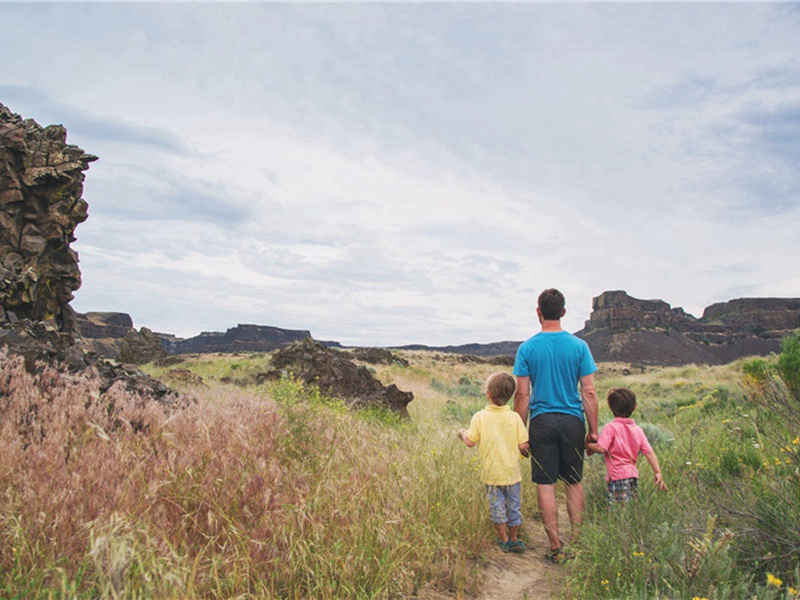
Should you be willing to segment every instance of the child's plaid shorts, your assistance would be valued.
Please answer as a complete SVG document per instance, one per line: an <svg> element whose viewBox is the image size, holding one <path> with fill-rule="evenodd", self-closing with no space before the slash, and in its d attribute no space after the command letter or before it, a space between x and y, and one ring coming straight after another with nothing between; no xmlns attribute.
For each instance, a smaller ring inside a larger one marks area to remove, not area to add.
<svg viewBox="0 0 800 600"><path fill-rule="evenodd" d="M633 478L609 481L607 484L608 494L608 502L610 506L617 502L629 501L637 496L638 478Z"/></svg>

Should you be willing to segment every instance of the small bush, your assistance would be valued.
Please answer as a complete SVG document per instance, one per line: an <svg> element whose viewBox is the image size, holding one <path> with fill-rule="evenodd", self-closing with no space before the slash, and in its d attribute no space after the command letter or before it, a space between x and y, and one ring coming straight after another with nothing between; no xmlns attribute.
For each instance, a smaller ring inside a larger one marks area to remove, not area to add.
<svg viewBox="0 0 800 600"><path fill-rule="evenodd" d="M796 332L782 340L782 352L778 358L777 367L777 371L779 375L796 400L800 401L800 333Z"/></svg>

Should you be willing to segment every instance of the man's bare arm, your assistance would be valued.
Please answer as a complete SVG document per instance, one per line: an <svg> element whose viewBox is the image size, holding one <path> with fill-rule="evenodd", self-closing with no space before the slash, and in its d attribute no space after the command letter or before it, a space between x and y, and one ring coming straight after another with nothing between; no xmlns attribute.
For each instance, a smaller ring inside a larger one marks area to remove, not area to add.
<svg viewBox="0 0 800 600"><path fill-rule="evenodd" d="M593 373L580 378L580 385L583 407L586 416L588 429L587 437L587 441L592 442L596 442L598 438L598 416L599 408L598 397L594 381Z"/></svg>
<svg viewBox="0 0 800 600"><path fill-rule="evenodd" d="M530 377L516 376L516 390L514 398L514 410L519 414L522 419L523 423L527 424L530 400Z"/></svg>

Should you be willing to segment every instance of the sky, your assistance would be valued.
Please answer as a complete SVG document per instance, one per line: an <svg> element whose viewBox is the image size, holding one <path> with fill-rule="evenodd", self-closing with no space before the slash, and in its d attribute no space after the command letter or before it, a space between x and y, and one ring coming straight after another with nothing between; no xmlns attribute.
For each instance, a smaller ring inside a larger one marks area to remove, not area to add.
<svg viewBox="0 0 800 600"><path fill-rule="evenodd" d="M362 346L439 345L526 339L538 330L534 307L540 290L556 286L568 299L563 328L577 332L589 317L593 298L606 290L624 290L637 299L661 299L700 318L705 306L741 297L800 297L800 4L784 3L0 3L0 104L43 125L63 123L70 142L101 158L87 170L83 196L89 205L89 219L75 230L83 282L71 305L78 311L127 311L137 327L188 337L245 323L309 330L315 338Z"/></svg>

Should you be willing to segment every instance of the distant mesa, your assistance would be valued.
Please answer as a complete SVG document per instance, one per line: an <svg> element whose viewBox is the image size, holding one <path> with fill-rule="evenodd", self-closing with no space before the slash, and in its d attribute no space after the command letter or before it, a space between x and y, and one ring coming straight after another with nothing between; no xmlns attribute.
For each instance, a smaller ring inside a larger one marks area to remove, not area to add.
<svg viewBox="0 0 800 600"><path fill-rule="evenodd" d="M690 364L724 364L747 356L761 356L780 351L780 340L800 326L800 299L762 298L737 299L708 306L699 319L661 300L644 300L631 297L624 291L605 291L593 299L592 312L583 329L575 333L588 343L596 360L600 362L622 362L644 365L672 366ZM88 313L76 316L76 329L102 356L119 359L124 344L147 348L146 341L136 342L136 337L159 336L164 354L262 351L267 352L284 348L295 341L313 340L309 331L257 325L239 325L224 332L206 332L188 339L180 339L168 334L154 334L145 328L136 333L129 315L122 313ZM413 345L399 346L397 350L420 350L454 354L466 361L488 362L506 367L511 366L520 341L503 341L494 343L439 346ZM377 349L353 348L350 352L356 359L377 364L402 360L390 353L381 355ZM136 359L128 357L134 365L157 360L160 349L154 348L151 337L150 354L144 352ZM337 342L316 342L328 347L342 347ZM531 323L531 335L537 330Z"/></svg>
<svg viewBox="0 0 800 600"><path fill-rule="evenodd" d="M156 335L160 341L160 352L154 350L149 354L144 354L130 358L131 364L141 364L155 360L169 354L255 352L269 352L283 348L295 341L310 340L312 335L309 331L284 329L278 327L247 324L240 324L223 332L204 332L191 338L183 339L170 334L152 332L145 327L137 332L134 328L132 319L129 314L113 312L90 312L76 315L76 331L88 341L94 350L104 357L119 360L124 352L126 339L128 345L143 345L136 339Z"/></svg>
<svg viewBox="0 0 800 600"><path fill-rule="evenodd" d="M588 343L596 360L670 366L689 364L725 364L744 357L765 355L780 351L780 340L800 326L800 299L764 298L745 298L714 304L706 308L699 319L661 300L643 300L631 297L624 291L605 291L593 299L592 312L583 329L576 334Z"/></svg>

